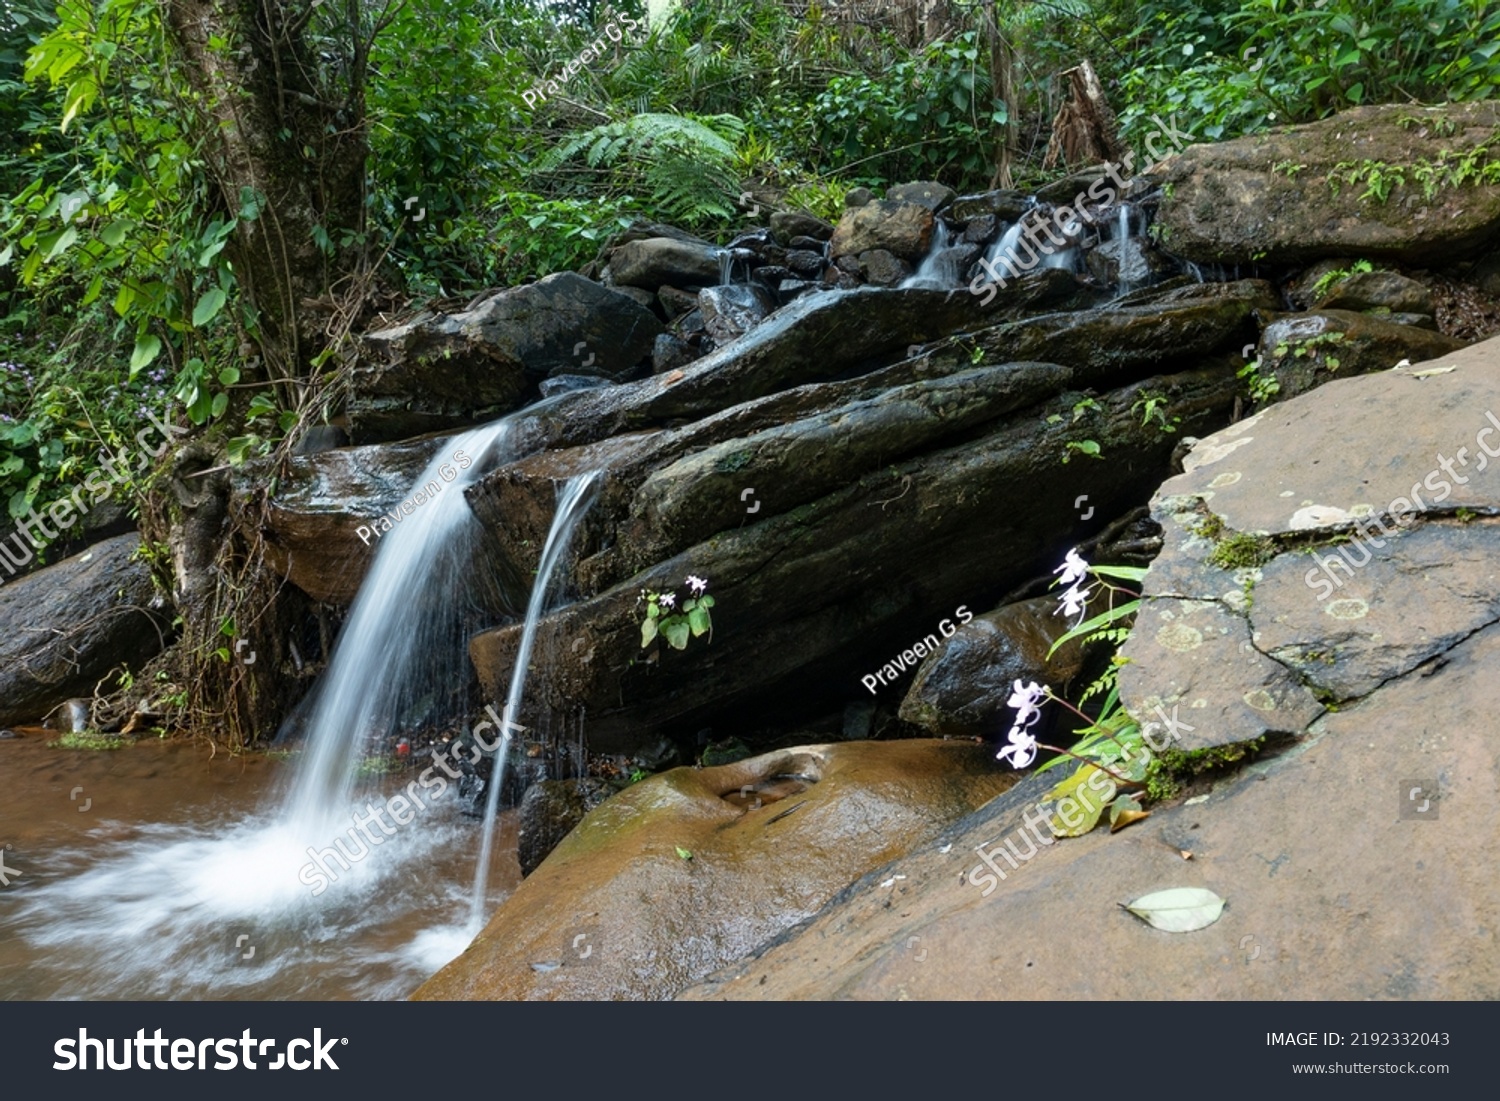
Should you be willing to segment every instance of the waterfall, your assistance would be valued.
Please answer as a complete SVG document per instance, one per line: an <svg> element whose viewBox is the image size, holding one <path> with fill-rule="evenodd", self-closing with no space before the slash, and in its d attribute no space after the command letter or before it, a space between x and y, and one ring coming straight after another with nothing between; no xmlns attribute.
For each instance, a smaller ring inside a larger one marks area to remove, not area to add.
<svg viewBox="0 0 1500 1101"><path fill-rule="evenodd" d="M951 289L957 286L961 276L956 263L957 256L950 248L952 233L941 218L935 220L931 243L928 251L915 273L900 283L901 288L917 288L943 290Z"/></svg>
<svg viewBox="0 0 1500 1101"><path fill-rule="evenodd" d="M725 248L717 249L719 272L719 286L728 286L732 284L734 258L732 250Z"/></svg>
<svg viewBox="0 0 1500 1101"><path fill-rule="evenodd" d="M282 814L297 834L313 838L329 833L339 817L348 814L363 749L376 738L393 730L406 710L434 690L458 685L458 676L441 677L432 667L445 659L457 667L466 660L462 637L472 553L479 529L462 491L491 466L485 460L503 453L515 418L505 418L446 440L415 482L409 502L419 490L428 496L407 515L398 507L385 522L390 529L377 537L377 550L317 688L307 726L305 757L288 792Z"/></svg>
<svg viewBox="0 0 1500 1101"><path fill-rule="evenodd" d="M989 252L987 259L992 266L998 266L1003 257L1008 257L1020 272L1021 261L1016 249L1023 233L1023 219L1019 219L1006 229Z"/></svg>
<svg viewBox="0 0 1500 1101"><path fill-rule="evenodd" d="M1122 241L1129 239L1131 232L1130 207L1123 202L1118 206L1117 225L1117 240Z"/></svg>
<svg viewBox="0 0 1500 1101"><path fill-rule="evenodd" d="M480 855L475 875L470 922L473 933L477 933L482 923L488 876L494 837L494 829L512 732L520 713L528 666L537 628L543 612L549 583L568 546L574 529L591 504L599 471L595 470L568 480L560 492L556 511L541 554L516 655L504 709L500 744L496 752L487 794Z"/></svg>

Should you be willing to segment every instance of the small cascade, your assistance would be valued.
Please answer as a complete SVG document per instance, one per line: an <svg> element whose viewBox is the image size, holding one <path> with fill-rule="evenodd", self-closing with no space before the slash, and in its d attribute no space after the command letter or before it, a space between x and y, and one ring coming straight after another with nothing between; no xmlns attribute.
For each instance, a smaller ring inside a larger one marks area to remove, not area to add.
<svg viewBox="0 0 1500 1101"><path fill-rule="evenodd" d="M453 675L442 679L437 664L449 658L456 667L463 663L463 620L468 609L466 580L479 527L462 492L505 453L514 418L509 416L446 441L416 480L412 493L425 489L426 500L379 536L378 550L354 602L311 703L303 757L281 813L297 835L318 838L335 829L338 818L348 814L363 753L374 739L391 733L431 689L430 683L455 682Z"/></svg>
<svg viewBox="0 0 1500 1101"><path fill-rule="evenodd" d="M1116 234L1113 244L1113 252L1116 265L1116 290L1119 295L1127 294L1148 280L1149 272L1141 246L1132 236L1132 207L1127 203L1121 202L1117 209L1117 220Z"/></svg>
<svg viewBox="0 0 1500 1101"><path fill-rule="evenodd" d="M960 283L961 275L957 265L958 253L950 248L952 237L952 232L940 217L935 222L929 250L915 273L900 283L901 288L912 288L946 290L956 287Z"/></svg>
<svg viewBox="0 0 1500 1101"><path fill-rule="evenodd" d="M1189 261L1185 261L1185 266L1189 274L1194 278L1197 283L1201 284L1205 282L1205 278L1202 269L1197 263Z"/></svg>
<svg viewBox="0 0 1500 1101"><path fill-rule="evenodd" d="M988 253L987 259L992 266L998 266L1002 258L1008 258L1019 267L1021 259L1017 251L1017 247L1023 233L1023 219L1020 219L1005 230Z"/></svg>
<svg viewBox="0 0 1500 1101"><path fill-rule="evenodd" d="M544 612L549 584L558 565L563 559L575 527L592 503L600 471L594 470L568 480L560 492L557 507L537 568L502 716L502 730L488 787L480 853L475 875L470 916L470 933L477 933L482 925L499 802L513 729L520 713L530 656L539 622Z"/></svg>

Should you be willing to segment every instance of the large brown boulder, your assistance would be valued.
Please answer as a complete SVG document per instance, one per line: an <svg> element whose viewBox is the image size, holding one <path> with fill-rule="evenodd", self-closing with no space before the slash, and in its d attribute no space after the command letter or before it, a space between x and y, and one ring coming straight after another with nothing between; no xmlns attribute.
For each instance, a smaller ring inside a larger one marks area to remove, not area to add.
<svg viewBox="0 0 1500 1101"><path fill-rule="evenodd" d="M674 769L633 785L592 811L502 905L470 948L421 987L413 997L430 1000L664 999L813 914L858 876L938 834L945 826L1004 791L1014 780L994 763L990 749L971 743L920 740L816 745L790 749L719 767Z"/></svg>
<svg viewBox="0 0 1500 1101"><path fill-rule="evenodd" d="M930 245L935 217L927 206L914 202L880 200L846 211L831 239L829 253L831 261L846 255L856 255L881 248L906 262L917 263L925 256Z"/></svg>
<svg viewBox="0 0 1500 1101"><path fill-rule="evenodd" d="M1225 142L1192 146L1160 163L1148 176L1164 190L1155 224L1161 245L1188 261L1296 266L1327 257L1362 257L1400 261L1420 266L1448 264L1480 253L1500 238L1500 183L1454 182L1454 165L1464 155L1491 144L1500 118L1500 101L1488 100L1437 107L1393 105L1354 108L1325 120Z"/></svg>
<svg viewBox="0 0 1500 1101"><path fill-rule="evenodd" d="M138 670L171 639L171 613L165 598L154 586L146 563L135 558L141 537L132 533L107 539L78 554L0 587L0 725L39 720L61 702L76 696L91 697L100 681L123 669ZM111 678L104 686L106 692L117 686Z"/></svg>

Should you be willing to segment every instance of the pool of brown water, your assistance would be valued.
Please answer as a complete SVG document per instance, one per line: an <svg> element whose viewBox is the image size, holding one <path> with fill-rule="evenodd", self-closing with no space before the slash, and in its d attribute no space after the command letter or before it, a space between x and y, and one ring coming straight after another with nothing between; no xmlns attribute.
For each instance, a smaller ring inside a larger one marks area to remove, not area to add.
<svg viewBox="0 0 1500 1101"><path fill-rule="evenodd" d="M116 750L70 750L48 746L57 732L24 729L0 745L0 999L338 999L401 998L465 947L475 932L465 926L480 831L451 794L384 837L346 871L330 863L336 877L315 895L307 877L308 849L325 850L336 836L291 836L277 796L296 760L214 752L201 742L143 740ZM490 911L519 883L515 812L502 814L489 884ZM413 778L402 774L375 780L366 796L378 803Z"/></svg>

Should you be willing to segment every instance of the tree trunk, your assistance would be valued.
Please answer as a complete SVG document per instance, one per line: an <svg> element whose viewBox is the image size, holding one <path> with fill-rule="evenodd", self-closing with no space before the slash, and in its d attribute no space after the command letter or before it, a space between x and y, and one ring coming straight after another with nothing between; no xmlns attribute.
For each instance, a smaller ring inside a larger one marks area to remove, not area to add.
<svg viewBox="0 0 1500 1101"><path fill-rule="evenodd" d="M344 94L334 95L325 74L331 64L311 51L303 32L317 9L278 0L167 0L166 20L206 117L207 160L219 186L226 215L235 216L252 202L260 213L252 220L242 220L228 248L244 298L258 319L253 334L272 380L302 378L327 339L315 309L356 259L348 247L334 246L362 229L367 147L363 87L368 40L361 36L359 0L349 0L348 49L330 67L343 70Z"/></svg>

